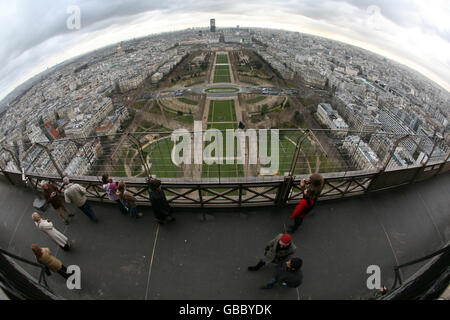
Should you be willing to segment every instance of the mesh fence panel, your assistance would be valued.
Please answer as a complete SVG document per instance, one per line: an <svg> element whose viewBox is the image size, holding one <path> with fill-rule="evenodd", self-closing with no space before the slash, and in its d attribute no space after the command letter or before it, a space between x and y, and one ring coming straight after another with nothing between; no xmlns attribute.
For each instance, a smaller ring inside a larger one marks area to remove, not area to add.
<svg viewBox="0 0 450 320"><path fill-rule="evenodd" d="M208 139L200 139L200 146L193 132L185 132L185 136L176 138L171 131L136 132L126 135L99 136L74 139L63 139L35 144L26 151L14 146L3 146L0 150L0 163L5 171L19 171L23 168L26 173L43 175L96 176L107 174L113 177L144 178L151 176L159 178L171 178L187 181L207 179L225 179L236 178L252 181L256 179L263 181L274 177L305 175L316 173L347 172L395 167L406 167L433 161L442 161L448 158L449 148L445 143L421 136L403 136L390 133L379 132L361 135L361 132L324 130L289 129L277 130L245 130L218 130ZM180 162L175 161L189 155L190 161ZM195 162L196 158L200 157L201 162ZM244 138L237 138L241 133Z"/></svg>

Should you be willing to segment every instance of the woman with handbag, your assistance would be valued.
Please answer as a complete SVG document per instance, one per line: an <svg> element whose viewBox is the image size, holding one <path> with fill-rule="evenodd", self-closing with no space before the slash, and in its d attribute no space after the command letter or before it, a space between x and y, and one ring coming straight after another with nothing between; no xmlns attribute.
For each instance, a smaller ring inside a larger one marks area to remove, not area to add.
<svg viewBox="0 0 450 320"><path fill-rule="evenodd" d="M46 272L49 276L48 270L58 273L66 279L68 279L70 275L67 272L67 268L63 265L61 261L55 257L51 255L51 252L49 248L41 248L37 245L33 244L31 247L37 261L38 262L46 267Z"/></svg>

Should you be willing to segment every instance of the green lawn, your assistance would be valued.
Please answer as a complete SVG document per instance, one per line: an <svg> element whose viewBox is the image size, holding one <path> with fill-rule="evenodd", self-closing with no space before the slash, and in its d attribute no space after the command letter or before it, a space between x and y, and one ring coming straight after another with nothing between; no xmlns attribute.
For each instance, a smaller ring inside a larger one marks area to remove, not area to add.
<svg viewBox="0 0 450 320"><path fill-rule="evenodd" d="M142 153L145 160L148 160L148 164L150 168L150 172L158 177L169 178L176 178L182 176L182 171L171 162L171 152L173 147L173 143L170 138L170 135L165 135L168 137L146 146L142 149ZM133 145L127 144L124 145L117 163L114 167L112 176L121 177L127 177L124 166L125 160L130 170L131 176L136 177L141 177L146 175L142 165L141 159L136 149ZM134 135L138 137L144 136L144 134L138 134L143 132L160 131L168 131L168 129L161 126L156 126L143 122L140 127L138 127ZM178 118L187 118L191 117L193 122L192 115L186 115L184 116L178 116ZM144 142L141 141L144 147Z"/></svg>
<svg viewBox="0 0 450 320"><path fill-rule="evenodd" d="M214 78L213 82L216 83L222 82L229 83L231 82L230 72L229 70L229 66L227 66L217 65L215 68Z"/></svg>
<svg viewBox="0 0 450 320"><path fill-rule="evenodd" d="M127 176L125 170L123 163L123 161L122 161L117 164L113 166L113 174L110 176L119 177L125 177Z"/></svg>
<svg viewBox="0 0 450 320"><path fill-rule="evenodd" d="M140 110L145 104L146 104L147 100L139 100L138 99L136 108Z"/></svg>
<svg viewBox="0 0 450 320"><path fill-rule="evenodd" d="M202 171L202 177L207 178L216 178L220 177L222 178L243 177L244 175L244 170L243 165L233 164L213 164L211 165L203 164Z"/></svg>
<svg viewBox="0 0 450 320"><path fill-rule="evenodd" d="M333 159L328 158L320 152L316 153L316 148L311 143L310 139L303 140L301 147L301 151L297 160L296 163L294 174L298 175L301 174L310 174L310 167L313 174L316 169L316 161L318 157L320 161L320 172L330 172L329 167L333 166L335 169L336 163ZM283 175L290 171L294 156L295 155L296 145L300 136L302 135L301 131L279 131L280 136L279 137L279 175ZM268 131L268 146L269 154L271 153L270 146L271 146L270 131Z"/></svg>
<svg viewBox="0 0 450 320"><path fill-rule="evenodd" d="M280 171L280 175L284 175L284 173L289 171L291 167L292 161L295 151L299 135L299 131L292 131L284 132L280 131L279 154Z"/></svg>
<svg viewBox="0 0 450 320"><path fill-rule="evenodd" d="M138 139L139 139L144 135L141 133L149 131L148 130L148 129L141 126L139 126L135 131L133 134L134 137Z"/></svg>
<svg viewBox="0 0 450 320"><path fill-rule="evenodd" d="M220 54L216 56L216 64L228 64L228 56L225 54Z"/></svg>
<svg viewBox="0 0 450 320"><path fill-rule="evenodd" d="M245 102L248 104L252 104L260 102L266 99L268 97L266 96L258 96L258 97L250 99Z"/></svg>
<svg viewBox="0 0 450 320"><path fill-rule="evenodd" d="M318 145L312 143L312 138L310 137L302 141L301 147L301 151L297 160L294 172L295 175L304 174L310 174L310 172L315 173L317 169L320 173L333 172L337 172L342 170L340 163L332 157L327 157L319 147ZM301 134L301 131L288 131L284 133L280 133L280 169L281 173L289 171L292 163L296 147L297 146L290 141L297 143L298 139ZM317 168L317 163L321 167Z"/></svg>
<svg viewBox="0 0 450 320"><path fill-rule="evenodd" d="M217 123L213 124L209 124L207 125L207 129L213 129L211 128L217 129L222 131L229 129L233 129L233 130L237 129L237 124L235 123ZM224 133L225 135L225 132Z"/></svg>
<svg viewBox="0 0 450 320"><path fill-rule="evenodd" d="M191 124L194 123L194 116L192 115L181 115L183 116L178 116L174 119L180 122Z"/></svg>
<svg viewBox="0 0 450 320"><path fill-rule="evenodd" d="M229 66L227 65L216 65L215 70L217 72L228 73L229 71Z"/></svg>
<svg viewBox="0 0 450 320"><path fill-rule="evenodd" d="M185 85L184 87L191 87L199 84L203 84L205 82L205 78L204 80L193 82Z"/></svg>
<svg viewBox="0 0 450 320"><path fill-rule="evenodd" d="M212 93L228 93L239 92L240 90L240 89L232 87L220 87L216 88L209 88L205 90L205 92Z"/></svg>
<svg viewBox="0 0 450 320"><path fill-rule="evenodd" d="M219 100L215 101L211 101L209 114L208 118L210 123L208 124L207 129L217 129L222 132L223 144L223 156L226 157L226 129L236 129L237 127L234 100ZM239 177L244 176L244 172L243 165L235 163L236 164L225 164L227 160L223 159L223 164L215 163L211 165L203 164L202 171L202 177ZM235 148L234 156L237 156L237 145L236 143ZM214 152L211 156L215 156ZM220 123L222 122L229 122L227 123Z"/></svg>
<svg viewBox="0 0 450 320"><path fill-rule="evenodd" d="M179 114L179 112L175 110L165 106L163 106L163 109L166 113L166 115L176 120L177 121L185 123L193 123L194 121L194 117L192 114L188 114L184 113L183 114Z"/></svg>
<svg viewBox="0 0 450 320"><path fill-rule="evenodd" d="M187 98L182 97L184 98L178 98L178 100L184 103L192 105L198 105L198 102Z"/></svg>
<svg viewBox="0 0 450 320"><path fill-rule="evenodd" d="M236 114L235 109L234 100L217 100L210 102L210 107L208 121L211 122L236 122Z"/></svg>
<svg viewBox="0 0 450 320"><path fill-rule="evenodd" d="M202 169L202 177L206 177L215 178L219 177L223 178L230 177L244 177L244 169L242 164L237 164L236 159L234 164L226 164L226 160L222 158L222 164L214 163L210 165L204 163ZM222 134L223 142L223 157L227 157L226 150L226 133L225 129L236 129L231 125L214 125L213 128L220 130ZM237 157L237 142L234 149L234 156ZM215 156L214 152L211 156ZM208 145L206 143L205 147Z"/></svg>
<svg viewBox="0 0 450 320"><path fill-rule="evenodd" d="M144 148L144 156L149 155L150 173L158 177L169 178L176 178L182 175L182 171L172 162L171 158L171 154L174 144L169 135L168 138L158 141Z"/></svg>

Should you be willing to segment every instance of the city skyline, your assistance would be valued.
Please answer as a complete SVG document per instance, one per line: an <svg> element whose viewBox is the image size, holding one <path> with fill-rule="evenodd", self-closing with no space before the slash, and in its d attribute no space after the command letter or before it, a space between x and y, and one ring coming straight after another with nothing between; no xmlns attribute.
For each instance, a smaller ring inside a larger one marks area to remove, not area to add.
<svg viewBox="0 0 450 320"><path fill-rule="evenodd" d="M11 26L0 33L0 40L5 44L0 52L0 59L7 62L0 69L0 100L18 86L46 69L69 59L118 42L162 32L181 30L192 27L207 27L211 17L219 28L239 25L243 27L261 27L282 29L316 35L364 48L410 67L450 91L450 63L446 54L450 49L450 33L445 18L450 8L443 0L424 5L416 1L397 1L393 4L383 1L323 1L319 3L307 1L276 1L240 4L236 2L218 3L186 1L182 4L172 1L162 4L152 2L132 1L125 4L120 1L108 2L108 7L100 6L100 2L66 1L50 6L31 4L26 1L16 1L13 6L0 3L0 18ZM72 5L79 6L81 15L81 29L69 30L66 25L68 17L67 8Z"/></svg>
<svg viewBox="0 0 450 320"><path fill-rule="evenodd" d="M350 167L370 168L385 160L389 148L394 147L393 138L385 135L412 135L420 138L420 150L413 142L404 142L398 152L394 152L396 165L406 166L426 159L426 154L440 157L445 155L445 147L432 149L434 135L449 142L448 93L435 88L415 73L368 51L320 37L282 30L241 28L236 26L216 33L203 29L191 29L136 39L102 49L59 66L39 79L10 104L1 120L0 142L13 144L15 150L24 156L30 150L36 158L39 152L31 147L37 143L64 143L66 139L82 139L108 136L114 141L114 136L129 131L147 132L152 129L167 131L183 128L191 130L196 120L202 119L203 128L236 129L244 119L248 128L323 128L340 131L333 134L332 143L339 153L352 153ZM65 157L69 152L76 153L77 149L67 144L69 150L55 149L57 159L70 173L85 174L94 169L92 159L102 163L102 153L112 151L104 138L100 146L96 140L86 146L94 152L90 154L79 153L72 161ZM120 164L121 158L114 161L115 169L107 169L121 176L143 174L128 166L135 160ZM169 163L152 156L154 170L159 171L158 176L178 175L178 168L157 168L161 164ZM41 172L54 170L51 161L45 157L31 165ZM343 160L333 163L323 157L324 170L342 170ZM283 152L291 153L293 138L282 143ZM224 170L240 175L245 173L237 166ZM282 170L272 170L271 174L278 175L288 169L284 160ZM8 167L16 165L6 156ZM209 169L195 171L197 175L204 171L209 176ZM228 99L222 102L214 101L219 97ZM351 152L359 145L360 153ZM167 144L164 150L173 149ZM161 157L170 159L167 153Z"/></svg>

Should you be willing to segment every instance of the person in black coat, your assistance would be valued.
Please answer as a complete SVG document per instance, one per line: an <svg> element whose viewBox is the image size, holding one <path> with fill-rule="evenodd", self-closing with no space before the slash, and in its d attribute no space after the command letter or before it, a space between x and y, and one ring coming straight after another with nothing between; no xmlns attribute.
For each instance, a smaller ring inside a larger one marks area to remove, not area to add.
<svg viewBox="0 0 450 320"><path fill-rule="evenodd" d="M171 216L172 210L169 204L164 193L161 188L161 181L155 179L149 180L150 194L150 198L152 205L153 210L158 223L163 224L175 221L175 218Z"/></svg>
<svg viewBox="0 0 450 320"><path fill-rule="evenodd" d="M303 276L301 271L302 263L303 265L302 259L298 258L290 258L280 263L277 267L273 277L270 282L260 288L263 289L272 289L276 283L280 283L283 287L284 286L291 288L296 288L300 286L303 280Z"/></svg>

